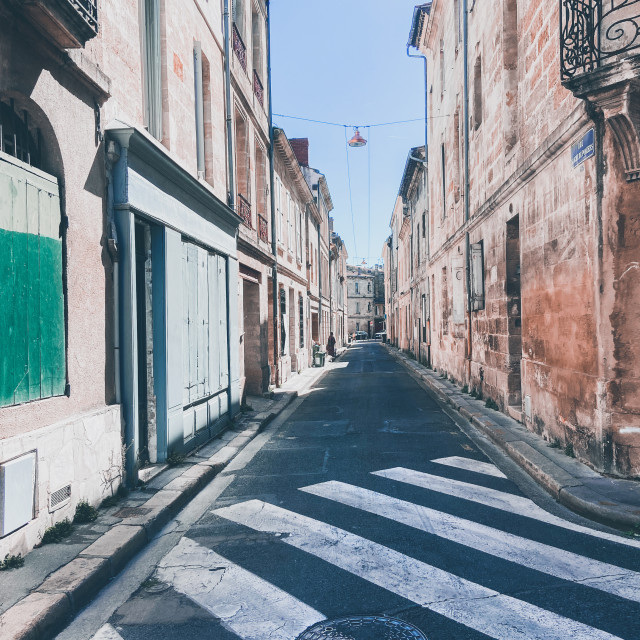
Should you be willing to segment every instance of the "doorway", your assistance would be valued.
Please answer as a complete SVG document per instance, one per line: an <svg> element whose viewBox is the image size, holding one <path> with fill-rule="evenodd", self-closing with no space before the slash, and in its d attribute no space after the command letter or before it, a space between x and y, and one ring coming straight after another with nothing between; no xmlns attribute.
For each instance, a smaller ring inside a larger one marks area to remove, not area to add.
<svg viewBox="0 0 640 640"><path fill-rule="evenodd" d="M253 395L261 395L262 391L261 342L260 337L261 328L260 319L260 291L258 282L243 278L243 308L244 330L244 355L245 393Z"/></svg>
<svg viewBox="0 0 640 640"><path fill-rule="evenodd" d="M151 227L146 223L136 219L135 228L135 257L136 303L137 353L138 423L138 450L135 456L140 466L157 461L156 413L153 374L153 323L152 300L152 258Z"/></svg>
<svg viewBox="0 0 640 640"><path fill-rule="evenodd" d="M506 287L508 331L508 406L521 406L522 402L521 375L522 351L521 285L520 233L519 224L519 216L517 215L507 222L506 239Z"/></svg>

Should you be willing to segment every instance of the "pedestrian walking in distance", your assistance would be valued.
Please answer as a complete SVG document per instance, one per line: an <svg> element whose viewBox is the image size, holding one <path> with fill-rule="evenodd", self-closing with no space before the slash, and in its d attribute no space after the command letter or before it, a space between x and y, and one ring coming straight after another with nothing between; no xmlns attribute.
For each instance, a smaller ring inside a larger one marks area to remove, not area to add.
<svg viewBox="0 0 640 640"><path fill-rule="evenodd" d="M331 357L335 357L335 348L336 340L334 336L333 332L330 332L330 336L329 336L326 348L327 352Z"/></svg>

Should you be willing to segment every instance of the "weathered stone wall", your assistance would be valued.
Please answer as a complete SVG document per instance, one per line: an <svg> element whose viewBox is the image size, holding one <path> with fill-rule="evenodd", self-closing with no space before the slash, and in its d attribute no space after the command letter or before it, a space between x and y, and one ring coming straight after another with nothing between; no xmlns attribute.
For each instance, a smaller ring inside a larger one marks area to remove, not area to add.
<svg viewBox="0 0 640 640"><path fill-rule="evenodd" d="M571 446L577 455L602 470L632 476L640 474L639 318L640 264L638 184L625 182L623 163L610 129L595 111L562 86L560 77L558 4L530 3L513 0L496 0L476 6L469 15L469 140L470 194L465 194L464 163L463 43L452 3L435 0L421 44L429 58L429 145L430 259L424 270L431 287L432 365L480 392L544 437ZM471 244L482 243L484 258L484 309L468 312L466 232ZM597 155L574 168L571 161L571 145L593 127ZM469 222L465 222L465 197L469 200ZM414 317L423 315L414 305Z"/></svg>

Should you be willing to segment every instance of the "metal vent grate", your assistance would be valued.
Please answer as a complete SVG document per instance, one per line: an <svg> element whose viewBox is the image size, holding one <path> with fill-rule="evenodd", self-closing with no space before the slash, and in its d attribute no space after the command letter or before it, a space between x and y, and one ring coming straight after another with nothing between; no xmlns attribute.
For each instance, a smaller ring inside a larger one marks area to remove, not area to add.
<svg viewBox="0 0 640 640"><path fill-rule="evenodd" d="M53 510L61 506L69 500L71 496L71 486L70 484L61 488L54 492L50 496L50 510Z"/></svg>
<svg viewBox="0 0 640 640"><path fill-rule="evenodd" d="M350 616L343 618L323 621L314 625L301 634L296 640L370 640L374 638L378 640L427 640L426 636L414 626L401 620L384 616Z"/></svg>

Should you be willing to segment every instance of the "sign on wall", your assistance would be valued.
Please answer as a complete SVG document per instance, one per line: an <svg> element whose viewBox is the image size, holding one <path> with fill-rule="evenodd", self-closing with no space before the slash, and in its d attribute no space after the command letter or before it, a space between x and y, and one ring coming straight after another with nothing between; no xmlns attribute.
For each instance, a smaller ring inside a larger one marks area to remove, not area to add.
<svg viewBox="0 0 640 640"><path fill-rule="evenodd" d="M591 157L595 155L594 131L593 127L584 134L580 140L572 144L571 149L571 159L573 168L575 168Z"/></svg>

